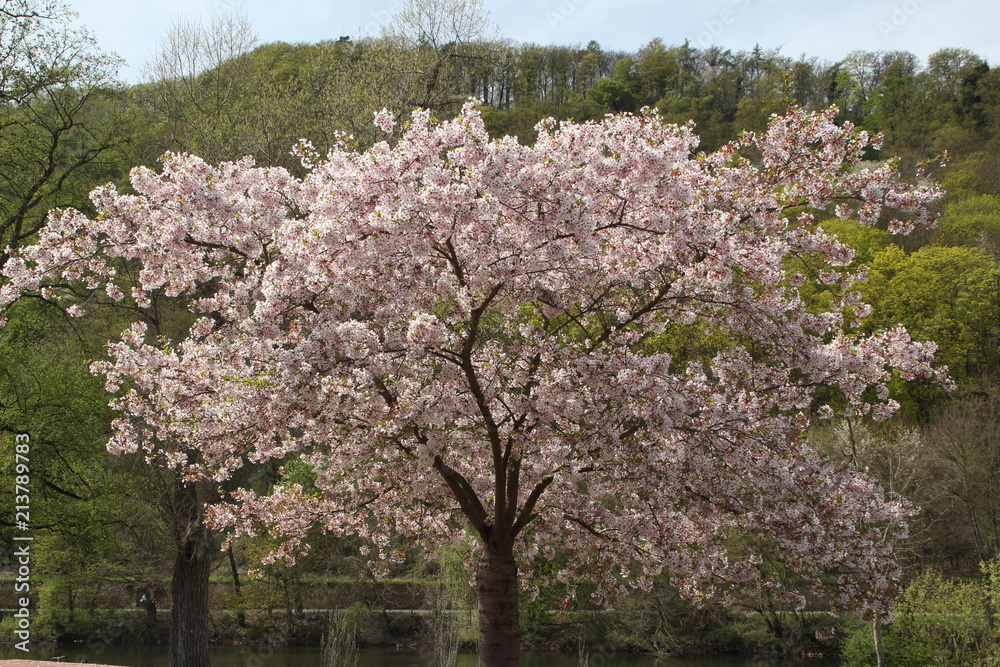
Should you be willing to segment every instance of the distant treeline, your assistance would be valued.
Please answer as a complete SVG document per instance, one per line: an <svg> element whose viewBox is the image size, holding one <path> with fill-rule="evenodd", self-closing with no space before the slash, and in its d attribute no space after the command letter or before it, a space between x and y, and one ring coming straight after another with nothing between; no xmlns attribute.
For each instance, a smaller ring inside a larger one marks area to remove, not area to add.
<svg viewBox="0 0 1000 667"><path fill-rule="evenodd" d="M410 107L428 107L445 117L471 96L481 101L490 131L532 140L534 123L547 116L585 120L614 112L634 112L645 106L656 107L669 121L695 121L704 149L712 150L744 130L763 130L771 113L782 113L792 104L814 109L838 105L842 119L886 135L885 153L916 160L934 156L946 150L959 156L984 148L999 123L1000 73L971 51L958 48L940 49L924 63L906 51L853 51L836 63L814 58L793 59L762 47L736 52L718 47L696 48L687 43L671 46L656 38L634 52L606 51L594 40L584 47L519 44L504 41L402 45L389 39L341 40L297 45L278 43L263 45L201 75L202 85L244 88L244 96L213 100L215 113L222 113L226 104L245 113L280 100L287 112L305 107L311 114L293 114L298 132L314 140L323 140L331 124L349 132L369 121L367 113L356 116L342 112L366 106L404 110ZM160 71L165 77L152 87L169 84L169 71ZM202 105L191 104L186 111L207 112ZM312 120L324 125L310 133ZM134 92L148 91L149 85L135 87ZM170 118L183 110L172 108Z"/></svg>

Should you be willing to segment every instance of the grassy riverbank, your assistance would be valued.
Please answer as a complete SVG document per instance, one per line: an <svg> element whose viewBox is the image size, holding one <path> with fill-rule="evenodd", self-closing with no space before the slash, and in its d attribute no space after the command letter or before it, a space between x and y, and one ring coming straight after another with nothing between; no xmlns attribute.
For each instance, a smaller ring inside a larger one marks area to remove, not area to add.
<svg viewBox="0 0 1000 667"><path fill-rule="evenodd" d="M773 658L794 655L829 655L837 652L837 640L819 641L815 634L836 620L823 615L785 615L768 620L757 614L748 616L718 607L694 608L665 590L648 594L636 593L619 600L615 610L588 608L585 604L570 610L554 609L550 601L524 599L522 609L523 638L527 650L567 653L577 652L664 655L741 655ZM245 588L239 600L225 584L213 585L214 608L209 629L212 643L220 645L318 646L339 627L347 626L349 637L362 647L393 647L438 650L442 641L454 648L475 648L476 615L465 602L443 594L438 583L399 580L380 582L313 581L302 596L288 595L291 605L254 609L253 587ZM74 597L74 606L41 606L32 619L32 643L135 644L154 645L167 643L170 613L164 602L155 614L131 604L121 587L108 586L101 595ZM0 625L0 641L13 636L7 627L13 619L7 617Z"/></svg>

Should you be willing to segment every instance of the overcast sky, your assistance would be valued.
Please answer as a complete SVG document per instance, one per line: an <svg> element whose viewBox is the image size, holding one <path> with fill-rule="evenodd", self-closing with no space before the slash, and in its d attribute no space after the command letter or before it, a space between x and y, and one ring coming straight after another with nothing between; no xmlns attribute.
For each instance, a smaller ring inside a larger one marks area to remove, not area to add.
<svg viewBox="0 0 1000 667"><path fill-rule="evenodd" d="M781 53L794 58L804 54L835 62L853 50L908 50L922 59L944 47L966 47L984 58L993 66L1000 64L1000 3L995 0L850 0L792 2L779 0L485 0L502 35L515 41L579 46L596 39L605 49L634 51L657 36L670 46L688 39L697 48L715 44L735 50L751 49L756 43L767 49L780 47ZM262 43L281 41L296 43L376 34L402 0L354 0L347 2L302 0L158 0L149 3L132 0L67 0L85 25L95 34L102 48L124 57L127 63L121 74L129 83L139 80L142 68L171 23L181 19L201 19L208 23L215 15L238 11L250 17Z"/></svg>

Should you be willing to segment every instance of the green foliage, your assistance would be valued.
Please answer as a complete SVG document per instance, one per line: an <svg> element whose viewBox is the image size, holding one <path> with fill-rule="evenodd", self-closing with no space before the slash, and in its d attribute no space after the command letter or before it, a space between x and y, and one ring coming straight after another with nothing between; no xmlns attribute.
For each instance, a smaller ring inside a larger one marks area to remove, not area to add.
<svg viewBox="0 0 1000 667"><path fill-rule="evenodd" d="M838 240L854 249L855 253L853 261L849 266L853 268L870 264L877 253L889 247L892 243L892 235L886 231L860 224L855 220L842 220L834 218L820 223L820 227L825 231L836 236Z"/></svg>
<svg viewBox="0 0 1000 667"><path fill-rule="evenodd" d="M731 348L732 340L730 334L710 328L702 318L689 325L672 322L666 325L662 333L648 337L642 344L643 351L650 353L669 353L673 363L679 368L685 368L692 363L708 364L720 351Z"/></svg>
<svg viewBox="0 0 1000 667"><path fill-rule="evenodd" d="M992 612L998 590L996 580L1000 565L996 559L982 565L986 579L949 580L931 569L909 584L899 602L894 617L883 633L883 644L889 664L916 667L931 665L969 666L994 664L997 632L992 623ZM865 622L851 632L842 647L843 664L848 667L867 667L876 665L871 625Z"/></svg>
<svg viewBox="0 0 1000 667"><path fill-rule="evenodd" d="M924 644L947 648L955 659L960 659L981 649L983 640L988 631L982 587L979 582L949 580L934 571L930 571L911 583L897 606L897 623L900 631L913 636L916 641Z"/></svg>
<svg viewBox="0 0 1000 667"><path fill-rule="evenodd" d="M635 96L624 83L609 79L598 79L588 93L591 100L600 105L614 112L635 111L637 107L637 100Z"/></svg>
<svg viewBox="0 0 1000 667"><path fill-rule="evenodd" d="M919 108L917 96L918 91L914 75L887 77L866 102L866 117L863 123L866 129L883 133L890 142L898 144L909 144L920 136L914 130L920 127L920 119L914 115Z"/></svg>
<svg viewBox="0 0 1000 667"><path fill-rule="evenodd" d="M633 94L641 89L641 78L639 68L635 58L630 56L626 56L621 58L615 63L612 77L614 81L622 85Z"/></svg>
<svg viewBox="0 0 1000 667"><path fill-rule="evenodd" d="M106 313L71 321L59 310L40 301L27 301L8 311L9 322L0 332L0 418L0 427L6 432L0 440L0 458L6 466L13 465L13 433L24 433L30 437L31 495L31 527L35 534L33 575L37 577L38 636L89 633L107 620L105 611L131 599L130 589L162 590L167 577L161 557L167 534L156 508L157 484L149 469L130 456L114 457L104 450L111 414L102 381L89 373L88 364L103 342L100 332L115 331L121 324ZM0 505L8 522L13 516L13 495L6 495Z"/></svg>
<svg viewBox="0 0 1000 667"><path fill-rule="evenodd" d="M934 244L945 246L961 246L978 247L990 253L995 258L1000 258L1000 198L992 195L979 195L950 201L939 221L937 232L934 237Z"/></svg>
<svg viewBox="0 0 1000 667"><path fill-rule="evenodd" d="M776 92L765 98L744 97L740 100L733 123L734 130L738 132L745 131L754 131L759 132L765 130L772 115L784 113L788 108L787 102Z"/></svg>
<svg viewBox="0 0 1000 667"><path fill-rule="evenodd" d="M868 321L868 327L889 327L902 323L916 339L935 341L939 347L938 358L948 366L953 377L960 383L995 370L999 352L995 324L1000 318L1000 267L988 254L976 248L932 246L924 247L908 256L894 245L876 254L869 267L869 281L861 285L861 291L875 309Z"/></svg>
<svg viewBox="0 0 1000 667"><path fill-rule="evenodd" d="M60 2L42 3L31 0L10 0L0 14L0 176L0 265L5 261L7 247L17 247L28 241L43 226L49 208L87 205L86 192L112 171L105 162L110 148L122 139L117 103L118 93L114 78L119 59L101 52L89 32L74 25L72 12Z"/></svg>
<svg viewBox="0 0 1000 667"><path fill-rule="evenodd" d="M820 228L854 250L854 258L847 267L832 267L818 264L813 256L799 258L789 264L788 270L794 273L799 273L809 278L798 290L807 305L815 312L828 310L832 302L839 297L839 293L818 284L814 279L821 270L855 271L870 264L877 253L891 246L892 238L888 232L863 225L855 220L830 219L820 223Z"/></svg>
<svg viewBox="0 0 1000 667"><path fill-rule="evenodd" d="M433 571L432 582L428 584L425 605L430 611L426 624L426 637L430 638L430 646L426 646L434 655L434 663L443 667L454 665L460 646L474 644L478 637L478 613L476 593L471 583L474 577L467 564L469 547L444 546L438 549L432 562L427 564Z"/></svg>
<svg viewBox="0 0 1000 667"><path fill-rule="evenodd" d="M888 663L896 667L924 667L943 664L938 658L938 650L934 647L918 643L891 632L883 634L883 647ZM876 652L871 625L867 623L859 623L857 627L849 632L841 645L841 664L845 667L877 667Z"/></svg>
<svg viewBox="0 0 1000 667"><path fill-rule="evenodd" d="M699 140L699 149L707 152L719 149L725 142L734 138L735 134L732 129L732 123L727 120L723 111L719 108L713 95L707 94L697 97L665 97L656 102L656 106L666 121L681 124L691 121L695 123Z"/></svg>
<svg viewBox="0 0 1000 667"><path fill-rule="evenodd" d="M981 194L1000 195L1000 138L994 136L986 146L988 150L978 150L958 157L942 171L942 186L954 200Z"/></svg>

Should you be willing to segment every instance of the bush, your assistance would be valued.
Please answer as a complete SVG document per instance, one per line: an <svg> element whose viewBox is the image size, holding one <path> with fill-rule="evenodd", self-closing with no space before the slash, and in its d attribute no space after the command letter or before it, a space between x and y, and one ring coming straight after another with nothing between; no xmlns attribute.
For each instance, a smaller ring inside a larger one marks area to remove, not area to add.
<svg viewBox="0 0 1000 667"><path fill-rule="evenodd" d="M934 665L977 665L996 664L989 659L996 632L990 627L989 584L981 580L960 580L946 579L937 572L929 571L909 584L899 602L895 616L883 633L883 644L888 664L900 667ZM858 627L850 633L842 646L843 664L847 667L874 667L877 663L870 624L859 622ZM997 565L984 565L984 570Z"/></svg>
<svg viewBox="0 0 1000 667"><path fill-rule="evenodd" d="M894 667L924 667L928 665L943 664L938 658L938 652L933 646L928 646L896 632L888 628L883 635L883 646L888 663ZM871 625L859 622L857 627L848 634L841 646L842 663L843 667L877 667L877 661Z"/></svg>

